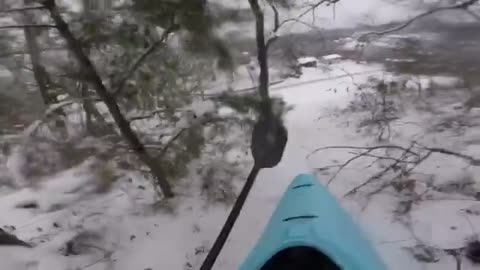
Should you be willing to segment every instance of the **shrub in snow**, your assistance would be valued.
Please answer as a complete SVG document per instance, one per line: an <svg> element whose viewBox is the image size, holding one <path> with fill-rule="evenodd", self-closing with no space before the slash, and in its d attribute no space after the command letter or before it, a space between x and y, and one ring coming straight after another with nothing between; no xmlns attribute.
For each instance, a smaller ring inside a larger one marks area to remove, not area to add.
<svg viewBox="0 0 480 270"><path fill-rule="evenodd" d="M476 240L469 242L467 245L465 253L466 253L466 257L471 261L476 264L479 264L480 262L480 242L477 240Z"/></svg>
<svg viewBox="0 0 480 270"><path fill-rule="evenodd" d="M25 187L38 187L41 182L47 179L50 175L58 173L81 164L92 156L104 153L105 149L91 138L77 138L60 141L39 137L29 137L23 143L12 150L8 157L7 166L11 173L14 177L17 185Z"/></svg>

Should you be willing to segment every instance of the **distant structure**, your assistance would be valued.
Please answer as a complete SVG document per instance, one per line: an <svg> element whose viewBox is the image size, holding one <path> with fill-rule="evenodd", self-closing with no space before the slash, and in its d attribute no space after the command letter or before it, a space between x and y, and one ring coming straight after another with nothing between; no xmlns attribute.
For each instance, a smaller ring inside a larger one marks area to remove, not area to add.
<svg viewBox="0 0 480 270"><path fill-rule="evenodd" d="M313 57L301 57L297 59L298 63L298 66L305 68L313 68L318 66L319 62L317 58Z"/></svg>
<svg viewBox="0 0 480 270"><path fill-rule="evenodd" d="M305 57L301 57L297 59L298 65L299 67L306 68L316 68L322 65L329 65L337 63L342 60L342 56L338 54L332 54L323 56L319 59L318 58L309 56Z"/></svg>
<svg viewBox="0 0 480 270"><path fill-rule="evenodd" d="M332 54L328 55L322 56L322 61L325 65L326 64L330 65L338 62L341 61L342 57L341 55L337 54Z"/></svg>

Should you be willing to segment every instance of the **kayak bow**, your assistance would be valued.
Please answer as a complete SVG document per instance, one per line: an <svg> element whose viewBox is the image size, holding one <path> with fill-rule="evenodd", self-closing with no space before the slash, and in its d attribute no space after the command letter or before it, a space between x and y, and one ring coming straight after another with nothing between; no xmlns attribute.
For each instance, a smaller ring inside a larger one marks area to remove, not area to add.
<svg viewBox="0 0 480 270"><path fill-rule="evenodd" d="M340 205L332 194L322 185L318 182L315 176L307 174L301 174L294 179L281 199L266 228L256 245L244 262L239 270L273 270L284 269L301 270L305 269L352 270L386 270L386 267L358 225L354 223L351 217Z"/></svg>

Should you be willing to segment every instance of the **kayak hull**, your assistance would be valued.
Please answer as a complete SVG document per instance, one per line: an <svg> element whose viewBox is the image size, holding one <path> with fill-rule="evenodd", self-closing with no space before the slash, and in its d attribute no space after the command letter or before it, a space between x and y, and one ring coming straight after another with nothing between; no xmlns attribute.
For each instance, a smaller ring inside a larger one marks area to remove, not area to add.
<svg viewBox="0 0 480 270"><path fill-rule="evenodd" d="M361 229L354 222L351 217L340 205L332 194L322 185L317 180L315 176L307 174L301 174L294 179L284 194L272 216L266 228L254 248L239 269L244 270L259 270L276 254L287 249L297 247L310 247L329 257L342 270L386 270L386 267Z"/></svg>

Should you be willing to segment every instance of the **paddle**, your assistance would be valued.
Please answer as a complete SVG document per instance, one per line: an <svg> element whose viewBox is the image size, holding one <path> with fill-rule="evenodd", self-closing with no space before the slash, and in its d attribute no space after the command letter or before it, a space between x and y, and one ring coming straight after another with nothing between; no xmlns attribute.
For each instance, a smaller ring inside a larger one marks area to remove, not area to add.
<svg viewBox="0 0 480 270"><path fill-rule="evenodd" d="M245 184L234 205L230 212L228 217L212 247L201 266L200 270L210 270L213 266L227 239L240 213L257 176L260 170L264 168L271 168L276 166L281 160L287 141L288 136L287 131L282 122L279 116L274 115L269 104L262 103L259 118L253 129L251 143L251 149L254 160L254 165L250 172Z"/></svg>
<svg viewBox="0 0 480 270"><path fill-rule="evenodd" d="M269 92L268 48L270 42L265 42L264 25L264 15L257 0L249 0L250 7L255 17L257 55L258 63L260 68L258 92L261 99L259 106L259 116L252 133L251 144L251 150L254 160L254 165L226 221L212 247L199 270L210 270L213 266L227 239L238 217L258 174L261 169L274 167L281 161L288 138L288 134L280 115L274 112Z"/></svg>

